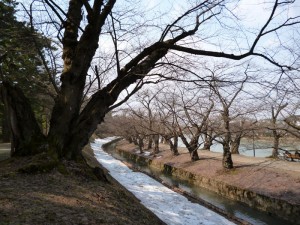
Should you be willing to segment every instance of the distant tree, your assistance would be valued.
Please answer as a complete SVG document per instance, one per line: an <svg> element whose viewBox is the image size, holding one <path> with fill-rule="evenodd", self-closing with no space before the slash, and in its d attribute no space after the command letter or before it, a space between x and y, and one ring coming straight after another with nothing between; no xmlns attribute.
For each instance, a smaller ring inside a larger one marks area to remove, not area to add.
<svg viewBox="0 0 300 225"><path fill-rule="evenodd" d="M173 154L175 156L179 155L178 148L178 140L179 136L178 127L176 121L176 116L174 112L171 109L175 107L166 107L164 103L165 97L166 97L163 91L160 96L159 94L156 99L156 105L158 109L158 113L159 121L161 125L160 134L162 138L163 143L168 143ZM174 102L168 100L169 104L174 104Z"/></svg>
<svg viewBox="0 0 300 225"><path fill-rule="evenodd" d="M192 161L199 160L198 150L200 146L199 142L201 134L203 134L205 125L212 110L215 104L211 101L206 101L204 100L210 96L202 96L199 91L193 92L183 88L178 87L175 91L171 92L165 93L159 101L164 107L168 112L174 120L176 127L176 133L175 137L180 137L183 143L189 151ZM176 139L173 140L177 141Z"/></svg>
<svg viewBox="0 0 300 225"><path fill-rule="evenodd" d="M224 78L220 77L216 72L212 72L211 90L213 91L221 106L220 113L222 121L222 125L220 131L222 134L218 136L220 137L218 141L223 145L223 167L229 169L233 168L233 163L231 153L230 144L232 141L232 132L230 124L233 120L233 116L231 112L231 109L239 94L241 93L248 78L247 74L242 80L233 82L228 82L228 78ZM235 117L237 115L240 113L235 113ZM222 77L225 74L221 74ZM239 139L235 140L239 142ZM236 72L232 72L233 74Z"/></svg>
<svg viewBox="0 0 300 225"><path fill-rule="evenodd" d="M285 108L287 108L288 104L287 102L288 98L287 92L281 93L282 92L277 90L275 94L275 96L271 96L269 99L269 105L268 103L269 108L269 112L271 115L270 121L266 128L272 132L273 140L272 153L272 157L277 158L278 156L278 152L280 144L280 139L286 135L287 133L287 125L283 122L284 118L283 113Z"/></svg>

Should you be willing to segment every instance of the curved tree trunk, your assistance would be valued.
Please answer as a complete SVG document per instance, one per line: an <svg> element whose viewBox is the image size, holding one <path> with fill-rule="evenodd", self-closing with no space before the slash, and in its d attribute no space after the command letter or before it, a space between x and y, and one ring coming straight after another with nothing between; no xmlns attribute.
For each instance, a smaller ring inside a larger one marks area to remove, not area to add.
<svg viewBox="0 0 300 225"><path fill-rule="evenodd" d="M198 145L198 141L199 137L197 138L198 137L193 137L191 141L189 143L187 140L184 135L180 135L181 138L183 142L187 148L190 154L191 158L192 161L196 161L200 159L198 154L198 150L197 152L199 146Z"/></svg>
<svg viewBox="0 0 300 225"><path fill-rule="evenodd" d="M23 93L22 90L17 87L12 85L8 82L4 81L1 86L1 100L3 101L7 115L9 115L8 125L11 131L12 138L11 142L11 152L12 156L17 155L29 155L38 153L44 151L48 150L47 142L36 120L32 109L30 103Z"/></svg>

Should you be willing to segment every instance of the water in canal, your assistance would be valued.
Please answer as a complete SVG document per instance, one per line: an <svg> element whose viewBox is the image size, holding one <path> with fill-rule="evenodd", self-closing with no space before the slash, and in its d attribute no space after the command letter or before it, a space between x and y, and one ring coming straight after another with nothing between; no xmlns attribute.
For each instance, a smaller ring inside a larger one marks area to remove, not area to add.
<svg viewBox="0 0 300 225"><path fill-rule="evenodd" d="M195 186L187 181L176 178L164 173L149 167L146 165L138 164L134 161L114 151L115 147L115 143L105 147L104 150L110 154L115 158L126 162L139 169L140 171L152 174L165 182L169 185L175 186L207 202L224 210L231 215L242 219L254 225L292 225L292 224L273 215L272 216L267 213L258 210L250 207L245 204L232 200L228 199L217 194L216 193L200 187Z"/></svg>

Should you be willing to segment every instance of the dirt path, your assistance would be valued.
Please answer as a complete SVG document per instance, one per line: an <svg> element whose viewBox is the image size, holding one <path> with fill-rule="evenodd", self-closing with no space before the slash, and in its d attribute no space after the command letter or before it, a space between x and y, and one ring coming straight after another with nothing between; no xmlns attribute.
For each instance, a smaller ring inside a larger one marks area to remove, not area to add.
<svg viewBox="0 0 300 225"><path fill-rule="evenodd" d="M155 156L154 161L164 163L187 170L195 174L208 177L217 180L245 189L268 196L288 201L293 204L300 205L300 162L291 162L266 158L257 158L238 155L233 155L233 160L235 168L231 170L224 170L222 167L222 154L208 151L198 151L201 159L195 162L191 162L189 154L185 148L179 148L180 156L173 156L167 145L160 145L160 153ZM136 146L123 141L118 144L118 148L132 152L136 152Z"/></svg>

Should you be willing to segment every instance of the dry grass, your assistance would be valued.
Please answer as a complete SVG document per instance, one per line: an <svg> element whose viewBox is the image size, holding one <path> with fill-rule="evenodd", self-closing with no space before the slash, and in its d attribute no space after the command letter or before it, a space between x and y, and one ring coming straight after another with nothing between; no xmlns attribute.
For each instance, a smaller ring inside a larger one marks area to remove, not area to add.
<svg viewBox="0 0 300 225"><path fill-rule="evenodd" d="M30 159L26 158L20 158L18 159L11 159L0 162L0 224L28 224L32 225L39 224L87 224L91 225L96 224L124 224L128 225L133 224L163 224L155 215L140 204L138 200L113 181L107 182L96 179L90 168L82 164L65 162L61 166L64 170L55 168L49 172L25 173L18 172L21 167L27 164Z"/></svg>

